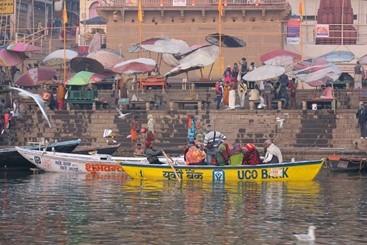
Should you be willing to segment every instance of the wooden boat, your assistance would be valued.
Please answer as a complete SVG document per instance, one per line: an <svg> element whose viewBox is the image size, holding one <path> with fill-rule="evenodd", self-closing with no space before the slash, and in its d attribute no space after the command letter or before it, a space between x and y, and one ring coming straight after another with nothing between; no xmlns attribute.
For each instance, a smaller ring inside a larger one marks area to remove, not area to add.
<svg viewBox="0 0 367 245"><path fill-rule="evenodd" d="M132 178L138 178L154 180L174 180L178 178L181 180L194 180L214 182L221 182L226 183L244 181L306 181L313 180L319 172L323 164L323 160L317 160L313 161L304 161L283 163L254 165L223 166L201 165L171 165L167 164L157 165L149 165L151 164L123 161L121 163L123 170Z"/></svg>
<svg viewBox="0 0 367 245"><path fill-rule="evenodd" d="M110 174L114 173L118 174L122 174L122 168L118 162L114 161L110 155L100 155L102 154L89 155L66 153L51 152L35 150L25 149L27 148L15 147L19 154L29 161L36 167L44 171L49 172L58 172L81 173L89 173Z"/></svg>
<svg viewBox="0 0 367 245"><path fill-rule="evenodd" d="M19 170L29 170L34 167L33 165L19 154L14 146L10 147L0 148L0 171ZM72 152L81 142L80 138L75 140L71 140L52 143L47 146L35 145L23 146L23 148L32 149L40 149L44 150L46 148L47 151L53 150L57 152L63 152L67 153Z"/></svg>
<svg viewBox="0 0 367 245"><path fill-rule="evenodd" d="M334 172L356 172L361 171L359 172L366 171L367 169L367 158L355 157L342 157L338 155L332 155L328 157L326 161L326 167L330 170Z"/></svg>
<svg viewBox="0 0 367 245"><path fill-rule="evenodd" d="M116 152L116 151L120 146L120 144L112 144L114 145L109 145L97 147L87 146L80 146L76 148L73 152L73 153L80 154L106 154L111 155Z"/></svg>
<svg viewBox="0 0 367 245"><path fill-rule="evenodd" d="M16 147L16 151L36 167L47 172L63 172L86 173L116 173L123 174L120 162L125 161L148 164L146 157L112 157L111 155L103 154L86 155L82 154L66 153L50 152L37 150L33 150L20 147ZM177 163L184 163L183 158L171 158ZM161 157L162 163L167 161Z"/></svg>

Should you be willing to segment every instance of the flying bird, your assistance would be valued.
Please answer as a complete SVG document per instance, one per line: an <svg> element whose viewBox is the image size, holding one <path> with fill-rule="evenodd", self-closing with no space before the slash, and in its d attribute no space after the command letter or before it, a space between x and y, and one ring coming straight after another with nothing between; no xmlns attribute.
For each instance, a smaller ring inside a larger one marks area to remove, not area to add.
<svg viewBox="0 0 367 245"><path fill-rule="evenodd" d="M117 111L119 115L118 118L123 119L127 117L127 116L131 114L132 113L122 113L122 111L120 109L116 108Z"/></svg>
<svg viewBox="0 0 367 245"><path fill-rule="evenodd" d="M40 95L36 94L30 92L20 88L14 87L9 86L9 89L14 90L20 93L18 94L23 97L31 97L36 103L40 109L44 118L45 118L47 122L49 127L51 128L52 127L49 119L47 115L45 109L46 111L46 106L43 100Z"/></svg>
<svg viewBox="0 0 367 245"><path fill-rule="evenodd" d="M306 234L296 234L294 235L299 242L311 242L315 241L315 232L313 231L317 228L314 226L309 226L308 231L308 233Z"/></svg>

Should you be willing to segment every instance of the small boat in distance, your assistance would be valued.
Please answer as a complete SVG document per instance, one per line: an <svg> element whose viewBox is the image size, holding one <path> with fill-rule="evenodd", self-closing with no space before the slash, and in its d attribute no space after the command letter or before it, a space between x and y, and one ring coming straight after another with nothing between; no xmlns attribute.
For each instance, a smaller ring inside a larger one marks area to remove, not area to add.
<svg viewBox="0 0 367 245"><path fill-rule="evenodd" d="M8 147L0 148L0 171L17 171L24 170L28 171L34 167L30 162L25 159L19 154L14 146ZM57 152L63 152L67 153L71 152L81 143L80 139L73 140L63 141L51 143L47 145L35 144L27 146L23 146L23 148L30 149L38 149L43 150L46 148L47 152L53 150Z"/></svg>
<svg viewBox="0 0 367 245"><path fill-rule="evenodd" d="M89 155L69 153L50 152L44 151L27 149L22 147L16 147L17 152L21 155L34 166L46 172L58 172L81 173L91 173L108 174L115 173L122 174L123 172L120 162L125 161L148 164L146 157L113 157L107 154L95 154ZM180 157L171 159L176 163L181 164L184 164L184 159ZM165 158L160 158L160 161L167 162Z"/></svg>
<svg viewBox="0 0 367 245"><path fill-rule="evenodd" d="M330 155L329 157L328 155L326 162L326 166L330 171L335 172L362 172L367 170L367 158L357 157L345 157L337 155Z"/></svg>
<svg viewBox="0 0 367 245"><path fill-rule="evenodd" d="M46 172L53 172L76 173L87 173L110 174L112 173L123 174L122 168L118 162L114 161L110 155L105 155L99 154L89 155L66 153L51 152L35 150L32 150L20 147L16 147L16 149L20 155L21 155L36 167Z"/></svg>
<svg viewBox="0 0 367 245"><path fill-rule="evenodd" d="M248 165L239 165L235 166L231 165L222 166L206 165L173 165L166 164L158 165L125 161L121 161L121 163L123 170L129 177L151 180L177 180L178 177L181 180L190 180L210 182L229 183L233 183L245 181L261 182L264 181L311 181L317 176L323 164L323 160L315 160L313 161L307 161L291 162L270 164Z"/></svg>

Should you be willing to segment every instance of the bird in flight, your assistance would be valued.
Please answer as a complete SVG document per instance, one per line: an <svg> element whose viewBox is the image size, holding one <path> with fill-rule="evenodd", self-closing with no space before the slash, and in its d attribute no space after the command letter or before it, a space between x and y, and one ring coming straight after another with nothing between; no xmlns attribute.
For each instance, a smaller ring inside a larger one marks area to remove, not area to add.
<svg viewBox="0 0 367 245"><path fill-rule="evenodd" d="M298 242L311 242L315 241L315 232L314 232L316 228L315 226L309 226L308 229L308 233L306 234L294 234L294 235L296 238Z"/></svg>
<svg viewBox="0 0 367 245"><path fill-rule="evenodd" d="M119 115L118 118L123 119L127 117L127 116L131 114L132 113L122 113L122 111L120 109L116 108L117 111Z"/></svg>
<svg viewBox="0 0 367 245"><path fill-rule="evenodd" d="M31 97L36 103L40 109L43 116L46 120L50 128L52 127L49 119L46 113L46 106L43 100L40 95L36 94L30 92L20 88L14 87L9 86L9 89L19 92L19 95L23 97Z"/></svg>

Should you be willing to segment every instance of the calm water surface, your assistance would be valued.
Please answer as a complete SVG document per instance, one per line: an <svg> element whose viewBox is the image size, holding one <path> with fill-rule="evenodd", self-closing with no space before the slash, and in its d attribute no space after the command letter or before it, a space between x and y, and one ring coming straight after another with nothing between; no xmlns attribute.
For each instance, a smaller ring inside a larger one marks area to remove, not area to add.
<svg viewBox="0 0 367 245"><path fill-rule="evenodd" d="M0 173L0 244L160 244L296 244L292 233L305 233L309 225L316 225L316 244L367 244L367 176L356 174L331 174L324 170L315 182L275 183L240 183L236 185L215 185L191 182L180 184L171 181L151 182L115 177L96 177L81 175L48 174L26 174Z"/></svg>

